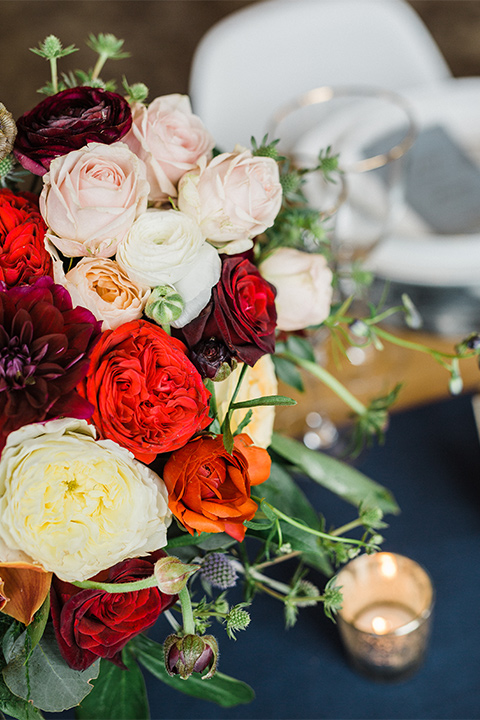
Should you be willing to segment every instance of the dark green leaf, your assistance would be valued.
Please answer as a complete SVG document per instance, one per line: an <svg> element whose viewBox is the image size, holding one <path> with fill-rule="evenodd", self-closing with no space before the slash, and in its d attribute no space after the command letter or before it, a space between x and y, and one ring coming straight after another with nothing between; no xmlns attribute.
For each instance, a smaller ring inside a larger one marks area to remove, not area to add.
<svg viewBox="0 0 480 720"><path fill-rule="evenodd" d="M70 668L61 656L52 626L48 624L42 638L34 650L27 663L25 652L18 655L3 669L4 682L12 692L25 700L33 702L34 706L49 712L61 712L79 704L92 689L91 680L97 677L99 670L99 659L85 671L76 671Z"/></svg>
<svg viewBox="0 0 480 720"><path fill-rule="evenodd" d="M143 675L128 645L122 652L122 660L128 669L124 670L106 659L101 661L99 677L93 682L94 688L81 703L75 712L77 720L127 720L147 720L150 716L147 694Z"/></svg>
<svg viewBox="0 0 480 720"><path fill-rule="evenodd" d="M234 410L254 407L267 406L288 406L297 405L296 401L285 396L275 395L270 396L266 396L245 401L238 402L231 405L231 409Z"/></svg>
<svg viewBox="0 0 480 720"><path fill-rule="evenodd" d="M293 354L300 357L310 361L315 362L315 357L313 348L310 341L305 338L300 337L295 335L289 335L287 342L287 349Z"/></svg>
<svg viewBox="0 0 480 720"><path fill-rule="evenodd" d="M33 651L36 646L42 637L44 632L49 615L50 607L50 597L48 594L43 604L35 614L33 620L27 628L27 632L30 641L29 652Z"/></svg>
<svg viewBox="0 0 480 720"><path fill-rule="evenodd" d="M140 634L131 643L138 660L155 676L170 686L185 694L215 703L224 707L233 707L239 704L245 704L251 702L255 696L254 691L245 683L225 675L217 671L212 679L202 680L199 675L194 674L186 680L182 680L179 676L169 676L165 668L163 646Z"/></svg>
<svg viewBox="0 0 480 720"><path fill-rule="evenodd" d="M201 549L211 551L221 549L227 549L236 543L235 539L225 533L201 533L199 541L194 544Z"/></svg>
<svg viewBox="0 0 480 720"><path fill-rule="evenodd" d="M304 384L300 373L297 367L291 362L283 358L274 355L272 358L274 363L276 375L281 381L299 391L300 392L304 392Z"/></svg>
<svg viewBox="0 0 480 720"><path fill-rule="evenodd" d="M227 413L224 421L222 426L223 438L223 444L225 449L229 454L233 454L234 440L230 425L230 413Z"/></svg>
<svg viewBox="0 0 480 720"><path fill-rule="evenodd" d="M2 677L0 675L0 709L8 715L19 720L38 720L43 718L42 714L29 702L13 694L5 684ZM3 719L4 716L0 715Z"/></svg>
<svg viewBox="0 0 480 720"><path fill-rule="evenodd" d="M362 504L380 507L383 512L397 514L401 512L392 494L387 489L364 475L354 468L336 459L319 452L308 449L299 441L274 433L270 447L279 455L287 460L315 481L340 497L356 506Z"/></svg>

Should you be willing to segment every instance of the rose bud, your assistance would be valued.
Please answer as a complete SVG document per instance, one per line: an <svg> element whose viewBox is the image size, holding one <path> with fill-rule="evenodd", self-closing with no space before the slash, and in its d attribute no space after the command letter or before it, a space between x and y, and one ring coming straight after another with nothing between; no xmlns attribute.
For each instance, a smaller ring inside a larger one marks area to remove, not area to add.
<svg viewBox="0 0 480 720"><path fill-rule="evenodd" d="M165 664L167 672L171 676L179 674L182 679L188 679L194 671L200 673L207 669L207 673L202 676L202 680L211 678L215 674L218 658L218 644L215 638L210 635L198 636L190 634L181 637L175 635L171 635L166 638L164 645Z"/></svg>
<svg viewBox="0 0 480 720"><path fill-rule="evenodd" d="M174 556L166 556L159 559L154 566L154 572L160 591L168 595L174 595L179 593L185 586L190 576L199 570L201 566L195 565L183 564L180 559Z"/></svg>
<svg viewBox="0 0 480 720"><path fill-rule="evenodd" d="M190 359L202 376L213 380L217 382L225 380L235 368L237 365L237 361L231 355L225 344L219 339L212 337L207 340L203 340L193 347L190 353Z"/></svg>

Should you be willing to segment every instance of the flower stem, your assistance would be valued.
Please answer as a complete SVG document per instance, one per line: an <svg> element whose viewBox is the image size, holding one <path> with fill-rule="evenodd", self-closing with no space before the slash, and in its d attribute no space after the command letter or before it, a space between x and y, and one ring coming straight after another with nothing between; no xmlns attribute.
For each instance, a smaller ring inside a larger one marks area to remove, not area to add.
<svg viewBox="0 0 480 720"><path fill-rule="evenodd" d="M362 525L362 519L358 518L337 528L331 532L331 535L336 536L341 535L353 529Z"/></svg>
<svg viewBox="0 0 480 720"><path fill-rule="evenodd" d="M195 635L195 625L192 606L189 592L186 586L179 592L179 598L181 605L182 611L183 625L183 629L186 634Z"/></svg>
<svg viewBox="0 0 480 720"><path fill-rule="evenodd" d="M359 400L338 380L327 370L323 367L314 362L301 358L286 350L278 355L292 362L298 366L304 369L322 382L328 387L357 414L361 416L367 414L367 407Z"/></svg>
<svg viewBox="0 0 480 720"><path fill-rule="evenodd" d="M58 86L57 63L57 58L55 57L51 57L50 60L51 77L52 81L52 87L54 94L56 94L58 90Z"/></svg>
<svg viewBox="0 0 480 720"><path fill-rule="evenodd" d="M127 583L104 583L93 581L75 581L70 583L78 587L84 589L97 589L109 593L116 593L133 592L153 587L158 587L158 583L154 575L152 575L144 579Z"/></svg>

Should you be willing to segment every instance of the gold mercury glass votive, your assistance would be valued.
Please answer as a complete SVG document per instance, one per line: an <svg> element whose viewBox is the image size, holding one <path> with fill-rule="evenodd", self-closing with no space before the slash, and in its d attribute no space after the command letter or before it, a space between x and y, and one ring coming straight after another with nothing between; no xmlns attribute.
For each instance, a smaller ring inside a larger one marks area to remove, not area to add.
<svg viewBox="0 0 480 720"><path fill-rule="evenodd" d="M371 555L360 555L343 568L338 575L337 585L342 587L343 606L338 615L338 626L348 655L354 668L373 679L387 681L398 681L414 673L423 662L428 642L434 599L434 590L428 574L418 563L402 555L382 552Z"/></svg>

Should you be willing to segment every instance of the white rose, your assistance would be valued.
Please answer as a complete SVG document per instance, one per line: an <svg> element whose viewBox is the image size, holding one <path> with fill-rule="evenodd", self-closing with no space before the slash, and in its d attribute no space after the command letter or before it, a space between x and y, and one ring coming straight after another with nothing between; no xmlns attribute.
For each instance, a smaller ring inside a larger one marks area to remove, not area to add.
<svg viewBox="0 0 480 720"><path fill-rule="evenodd" d="M162 480L146 466L135 460L129 452L110 440L96 441L94 428L85 421L67 418L25 426L10 434L0 459L0 533L8 548L22 552L65 581L84 580L130 557L137 557L163 547L167 541L166 530L171 521L166 488Z"/></svg>
<svg viewBox="0 0 480 720"><path fill-rule="evenodd" d="M197 316L209 301L212 287L218 282L221 272L221 262L217 252L207 244L198 224L191 218L180 211L151 209L138 218L125 241L118 250L116 259L121 268L137 283L153 288L164 285L174 286L186 305L181 316L175 323L175 327L181 327Z"/></svg>
<svg viewBox="0 0 480 720"><path fill-rule="evenodd" d="M324 322L329 315L332 298L332 273L324 256L317 253L308 253L291 248L281 248L276 250L260 264L259 269L262 276L276 287L277 293L275 302L277 313L277 329L284 331L296 331Z"/></svg>
<svg viewBox="0 0 480 720"><path fill-rule="evenodd" d="M274 223L282 202L282 191L277 163L272 158L255 156L247 149L237 152L220 154L207 164L203 161L199 163L199 168L184 175L179 184L178 205L181 210L196 219L207 239L222 252L232 254L245 251L253 246L252 239L263 232Z"/></svg>

